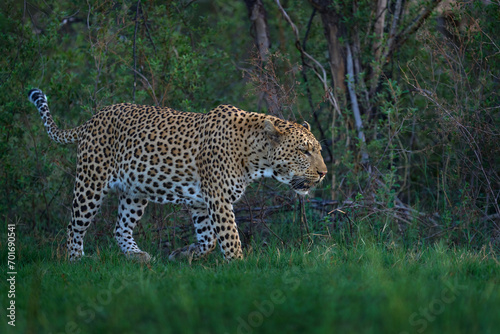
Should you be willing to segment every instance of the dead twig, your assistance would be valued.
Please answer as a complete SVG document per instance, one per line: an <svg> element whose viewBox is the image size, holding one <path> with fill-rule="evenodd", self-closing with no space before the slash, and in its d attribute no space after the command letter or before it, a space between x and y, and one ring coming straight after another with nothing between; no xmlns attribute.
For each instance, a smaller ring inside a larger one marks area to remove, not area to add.
<svg viewBox="0 0 500 334"><path fill-rule="evenodd" d="M276 3L280 11L285 19L291 27L294 33L296 41L295 44L296 48L301 52L301 55L310 60L314 65L308 65L308 67L312 68L314 72L323 85L324 92L327 99L333 107L338 114L341 115L341 112L338 104L335 98L332 90L328 83L326 71L319 61L318 61L303 49L300 42L300 37L298 29L282 6L279 0L276 0Z"/></svg>
<svg viewBox="0 0 500 334"><path fill-rule="evenodd" d="M349 229L349 233L351 242L353 239L353 223L349 216L346 212L339 209L334 209L328 213L329 215L333 213L338 212L342 213L345 217L347 217L349 224L348 223Z"/></svg>
<svg viewBox="0 0 500 334"><path fill-rule="evenodd" d="M137 66L136 45L136 39L138 27L138 18L141 4L141 0L138 0L137 5L136 12L134 20L135 24L134 34L133 41L133 51L134 69L133 73L134 72L133 95L133 102L135 103L136 84L137 78Z"/></svg>
<svg viewBox="0 0 500 334"><path fill-rule="evenodd" d="M308 238L310 242L312 241L308 225L306 213L304 200L304 196L299 196L299 210L301 225L301 229L300 227L301 233L301 240L302 238L302 230L305 229L307 238Z"/></svg>

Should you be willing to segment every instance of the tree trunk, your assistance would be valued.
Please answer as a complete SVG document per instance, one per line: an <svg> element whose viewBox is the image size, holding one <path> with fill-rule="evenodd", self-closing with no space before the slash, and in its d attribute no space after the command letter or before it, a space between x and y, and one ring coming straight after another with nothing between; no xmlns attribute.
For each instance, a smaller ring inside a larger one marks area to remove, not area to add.
<svg viewBox="0 0 500 334"><path fill-rule="evenodd" d="M273 115L278 117L283 118L279 101L278 92L274 75L270 69L273 64L268 64L269 56L270 41L267 20L267 15L263 4L261 0L245 0L252 25L252 31L254 35L255 41L258 51L257 69L256 73L259 78L260 86L262 91L260 95L259 100L265 99L268 108L268 112Z"/></svg>
<svg viewBox="0 0 500 334"><path fill-rule="evenodd" d="M342 35L342 28L339 16L334 9L330 1L320 0L310 0L311 4L319 11L324 28L324 33L328 44L329 62L332 79L332 85L335 92L340 91L342 94L346 92L345 79L345 54L344 49L339 40Z"/></svg>
<svg viewBox="0 0 500 334"><path fill-rule="evenodd" d="M261 0L245 0L248 10L250 19L252 23L252 30L254 34L255 43L259 51L260 57L264 63L267 59L270 46L270 41L267 22L267 15L263 4Z"/></svg>
<svg viewBox="0 0 500 334"><path fill-rule="evenodd" d="M382 44L384 30L386 13L387 11L387 0L378 0L376 11L376 19L374 27L374 32L375 40L372 48L375 59L375 62L379 63L382 50L381 48Z"/></svg>

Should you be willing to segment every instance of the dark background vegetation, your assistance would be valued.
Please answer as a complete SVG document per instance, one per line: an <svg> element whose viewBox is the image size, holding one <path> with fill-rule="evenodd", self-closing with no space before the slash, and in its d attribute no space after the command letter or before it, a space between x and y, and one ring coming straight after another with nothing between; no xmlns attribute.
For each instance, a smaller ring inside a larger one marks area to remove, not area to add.
<svg viewBox="0 0 500 334"><path fill-rule="evenodd" d="M299 240L330 239L348 241L363 231L380 241L415 245L439 241L452 245L500 248L500 96L500 6L498 1L319 0L301 1L65 1L31 2L6 0L0 6L0 216L5 223L16 223L19 231L54 241L56 253L63 249L75 174L76 146L62 146L50 141L35 109L27 100L28 89L39 86L47 95L53 116L61 127L68 128L81 124L106 105L121 102L166 106L186 111L205 112L221 104L232 104L249 111L265 112L300 122L307 119L322 145L329 172L327 180L302 203L287 188L268 181L253 185L235 209L244 242L259 233L288 243L287 237L273 232L273 225L287 223L300 232ZM148 215L136 231L148 235L156 248L169 250L184 244L192 233L184 207L150 205ZM117 202L109 199L91 232L95 239L111 238Z"/></svg>

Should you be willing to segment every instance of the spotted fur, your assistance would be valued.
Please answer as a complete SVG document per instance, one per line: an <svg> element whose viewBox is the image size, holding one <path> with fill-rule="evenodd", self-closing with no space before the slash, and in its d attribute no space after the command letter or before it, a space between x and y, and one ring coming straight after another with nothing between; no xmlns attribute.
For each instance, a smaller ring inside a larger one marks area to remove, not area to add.
<svg viewBox="0 0 500 334"><path fill-rule="evenodd" d="M292 187L297 193L304 195L316 184L322 180L327 171L321 155L321 146L312 134L308 124L302 125L282 120L272 116L244 111L229 105L222 105L205 114L182 112L167 108L129 104L118 104L106 107L82 125L70 130L60 130L51 117L45 95L38 88L29 91L29 98L37 107L51 139L62 144L78 142L77 168L71 221L68 227L67 247L70 261L83 256L83 239L87 229L94 218L104 198L111 189L119 193L118 219L114 231L114 235L122 251L128 256L143 261L150 261L150 255L140 250L132 236L133 230L143 214L148 202L185 204L190 207L197 237L196 243L173 252L170 259L185 256L191 259L206 255L213 250L218 242L226 260L243 257L232 204L242 196L247 185L262 177L271 177Z"/></svg>

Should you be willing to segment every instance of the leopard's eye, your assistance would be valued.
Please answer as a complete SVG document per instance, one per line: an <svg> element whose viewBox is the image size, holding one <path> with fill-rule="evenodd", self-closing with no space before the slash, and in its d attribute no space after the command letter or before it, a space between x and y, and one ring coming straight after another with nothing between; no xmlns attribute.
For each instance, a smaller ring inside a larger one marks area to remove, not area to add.
<svg viewBox="0 0 500 334"><path fill-rule="evenodd" d="M301 152L307 156L311 156L311 153L308 149L304 148L299 148L300 153Z"/></svg>

